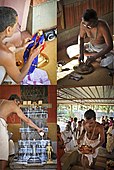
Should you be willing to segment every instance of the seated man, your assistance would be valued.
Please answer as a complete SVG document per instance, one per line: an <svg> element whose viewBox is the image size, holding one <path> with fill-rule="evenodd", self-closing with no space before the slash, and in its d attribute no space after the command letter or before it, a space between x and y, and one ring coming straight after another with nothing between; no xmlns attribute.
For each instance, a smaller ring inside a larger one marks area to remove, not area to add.
<svg viewBox="0 0 114 170"><path fill-rule="evenodd" d="M15 82L20 84L24 79L27 74L32 62L36 56L40 54L40 50L42 49L42 45L40 45L36 48L31 48L29 56L27 61L24 65L20 71L19 69L16 65L15 55L14 48L9 47L7 43L6 45L4 42L4 39L13 35L17 27L18 23L18 16L17 12L13 9L9 7L5 7L1 6L0 9L0 46L0 66L3 66L5 69L7 73L14 81ZM45 82L44 84L50 84L50 82L49 80L46 82L42 79L44 75L44 79L48 79L47 73L45 71L41 70L40 71L40 74L39 72L36 68L34 73L35 75L35 77L33 77L34 75L32 75L29 81L29 83L27 81L26 84L41 84L43 85L43 81L44 82ZM23 47L26 48L28 43L29 44L33 42L30 42L25 44L24 43ZM40 83L39 80L39 78L40 79ZM42 75L41 72L41 71L42 71ZM40 78L39 77L40 75Z"/></svg>
<svg viewBox="0 0 114 170"><path fill-rule="evenodd" d="M96 122L96 115L94 111L90 109L86 111L84 115L85 120L84 124L84 128L81 135L77 141L77 142L79 146L79 150L82 155L82 164L84 167L88 167L92 165L95 158L97 157L99 145L100 147L104 142L105 140L104 129L103 125L99 124L101 123Z"/></svg>
<svg viewBox="0 0 114 170"><path fill-rule="evenodd" d="M76 55L80 54L79 59L79 63L84 61L84 55L89 57L85 58L88 60L86 61L87 65L88 65L93 62L97 60L96 59L100 58L101 60L101 61L100 65L103 67L109 66L110 69L114 68L114 55L111 51L113 48L113 42L109 27L106 21L99 19L98 19L96 11L95 11L92 9L87 9L84 14L83 13L82 20L80 26L80 36L79 34L80 40L80 46L78 45L74 45L67 48L67 54L68 54L70 58ZM89 42L84 44L85 40L86 41L88 41Z"/></svg>

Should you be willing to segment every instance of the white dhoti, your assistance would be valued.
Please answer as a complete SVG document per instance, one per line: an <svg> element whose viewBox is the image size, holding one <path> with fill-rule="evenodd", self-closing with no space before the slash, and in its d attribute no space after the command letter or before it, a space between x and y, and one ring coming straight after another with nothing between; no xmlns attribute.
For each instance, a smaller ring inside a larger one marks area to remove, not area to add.
<svg viewBox="0 0 114 170"><path fill-rule="evenodd" d="M48 78L47 72L43 70L36 68L35 69L33 72L33 73L30 74L25 76L25 77L21 83L23 85L50 85L50 80Z"/></svg>
<svg viewBox="0 0 114 170"><path fill-rule="evenodd" d="M82 142L82 145L87 145L92 147L93 148L99 144L100 140L100 138L99 138L95 140L90 140L88 139L86 133ZM98 154L98 150L100 148L97 148L96 150L95 148L95 153L91 154L85 154L83 155L87 157L89 162L89 167L93 162L93 158L96 158Z"/></svg>
<svg viewBox="0 0 114 170"><path fill-rule="evenodd" d="M100 64L102 67L106 67L106 66L111 69L114 69L114 52L113 50L108 53L106 54L105 55L106 58L102 59L100 63ZM99 52L105 48L106 44L93 45L89 42L90 43L85 43L84 46L85 50L89 52ZM79 44L74 45L70 46L67 48L67 53L70 59L71 58L75 56L80 54L79 53L80 49ZM88 57L85 57L85 61L87 58Z"/></svg>
<svg viewBox="0 0 114 170"><path fill-rule="evenodd" d="M0 160L6 160L7 161L8 160L9 152L9 142L8 140L9 136L8 138L7 124L5 120L1 118L0 119Z"/></svg>

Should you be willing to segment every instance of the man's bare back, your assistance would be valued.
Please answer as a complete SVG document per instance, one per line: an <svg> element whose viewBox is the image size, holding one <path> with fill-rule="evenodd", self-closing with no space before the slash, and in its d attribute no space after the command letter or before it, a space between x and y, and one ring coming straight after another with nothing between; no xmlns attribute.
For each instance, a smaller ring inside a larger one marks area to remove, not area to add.
<svg viewBox="0 0 114 170"><path fill-rule="evenodd" d="M6 121L7 121L7 117L11 115L11 114L15 112L18 106L15 106L17 105L13 102L15 101L4 100L6 99L1 99L0 102L0 118L2 118Z"/></svg>

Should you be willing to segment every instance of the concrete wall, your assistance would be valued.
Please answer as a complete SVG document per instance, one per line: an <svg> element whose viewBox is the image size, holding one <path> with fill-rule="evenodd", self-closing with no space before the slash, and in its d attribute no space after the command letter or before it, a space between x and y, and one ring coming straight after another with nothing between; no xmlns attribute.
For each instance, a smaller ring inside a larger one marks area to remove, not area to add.
<svg viewBox="0 0 114 170"><path fill-rule="evenodd" d="M56 26L57 24L57 1L55 0L50 0L47 2L45 2L41 4L34 6L30 6L29 17L28 16L27 30L32 34L33 34L39 30L41 29L45 30L43 29L49 29Z"/></svg>
<svg viewBox="0 0 114 170"><path fill-rule="evenodd" d="M4 5L4 0L0 0L0 6Z"/></svg>

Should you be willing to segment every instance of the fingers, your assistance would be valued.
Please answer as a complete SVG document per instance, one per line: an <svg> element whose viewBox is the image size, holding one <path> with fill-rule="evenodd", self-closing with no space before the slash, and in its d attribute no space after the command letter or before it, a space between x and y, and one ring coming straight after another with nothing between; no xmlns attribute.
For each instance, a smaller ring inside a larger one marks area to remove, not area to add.
<svg viewBox="0 0 114 170"><path fill-rule="evenodd" d="M25 43L32 40L31 39L31 38L28 37L24 39L24 41Z"/></svg>
<svg viewBox="0 0 114 170"><path fill-rule="evenodd" d="M40 128L39 127L38 132L42 137L44 134L44 132L42 128Z"/></svg>
<svg viewBox="0 0 114 170"><path fill-rule="evenodd" d="M90 65L93 61L92 62L92 57L88 57L85 63L87 64L85 65Z"/></svg>
<svg viewBox="0 0 114 170"><path fill-rule="evenodd" d="M85 63L87 64L85 65L90 65L91 62L88 58Z"/></svg>
<svg viewBox="0 0 114 170"><path fill-rule="evenodd" d="M26 48L27 47L29 46L27 45L31 45L30 44L35 42L29 38L28 38L23 41L23 45L22 46Z"/></svg>
<svg viewBox="0 0 114 170"><path fill-rule="evenodd" d="M39 45L36 49L35 46L35 44L31 49L29 55L30 56L34 59L37 55L39 55L43 47L41 46L43 45Z"/></svg>

